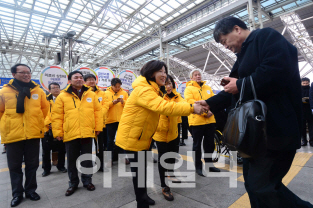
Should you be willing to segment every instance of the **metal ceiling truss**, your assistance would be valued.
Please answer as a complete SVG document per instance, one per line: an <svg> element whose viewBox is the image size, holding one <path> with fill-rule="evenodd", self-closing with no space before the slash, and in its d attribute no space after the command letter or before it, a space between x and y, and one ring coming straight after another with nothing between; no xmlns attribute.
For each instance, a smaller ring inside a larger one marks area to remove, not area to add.
<svg viewBox="0 0 313 208"><path fill-rule="evenodd" d="M299 16L299 15L294 12L287 14L280 17L285 27L284 31L287 30L291 37L293 41L293 43L297 48L300 53L308 64L310 65L311 69L310 69L305 72L301 73L301 77L304 77L313 71L313 43L306 29ZM302 72L304 68L303 68L299 71Z"/></svg>

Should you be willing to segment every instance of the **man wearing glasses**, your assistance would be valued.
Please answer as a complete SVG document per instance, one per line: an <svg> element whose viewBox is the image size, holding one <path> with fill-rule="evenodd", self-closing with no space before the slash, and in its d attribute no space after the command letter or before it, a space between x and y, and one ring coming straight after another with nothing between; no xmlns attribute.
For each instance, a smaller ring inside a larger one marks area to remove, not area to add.
<svg viewBox="0 0 313 208"><path fill-rule="evenodd" d="M50 152L52 149L52 159L53 163L57 166L57 169L63 173L67 173L67 169L64 167L65 163L65 145L63 141L59 141L53 137L53 135L51 125L51 113L56 99L60 93L60 86L58 83L54 82L49 84L48 88L50 93L47 97L47 101L48 100L50 104L50 108L48 112L48 114L45 120L45 135L43 139L42 140L42 150L43 148L42 156L43 160L42 167L45 170L42 174L43 178L49 175L51 170L51 161Z"/></svg>
<svg viewBox="0 0 313 208"><path fill-rule="evenodd" d="M1 142L6 145L7 155L7 161L10 175L13 198L11 202L11 208L19 205L23 198L23 194L25 191L25 196L31 200L36 201L40 199L40 196L35 192L37 188L36 173L39 166L39 160L40 138L44 138L44 120L49 109L49 105L44 92L39 85L32 81L31 80L31 71L30 67L24 64L16 64L11 68L11 72L14 79L10 80L9 84L6 84L0 92L0 122ZM23 181L22 162L24 157L25 163L25 184L23 187Z"/></svg>

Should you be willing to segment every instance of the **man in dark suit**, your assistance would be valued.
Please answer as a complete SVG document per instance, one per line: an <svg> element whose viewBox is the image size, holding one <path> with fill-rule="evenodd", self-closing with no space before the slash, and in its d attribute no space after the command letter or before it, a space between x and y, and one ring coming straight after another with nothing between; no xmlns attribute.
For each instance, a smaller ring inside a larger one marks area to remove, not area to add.
<svg viewBox="0 0 313 208"><path fill-rule="evenodd" d="M302 141L301 146L306 146L307 144L307 128L308 126L309 134L309 142L310 146L313 146L313 117L310 106L310 101L309 97L310 91L310 79L306 77L305 77L301 79L302 91L302 99L303 111L302 130L301 129L302 136Z"/></svg>
<svg viewBox="0 0 313 208"><path fill-rule="evenodd" d="M301 129L302 113L301 90L301 82L298 67L298 60L297 49L290 43L278 32L270 28L260 29L250 32L244 22L234 17L226 17L218 22L214 31L214 37L216 41L222 44L237 55L237 60L234 65L229 76L224 78L229 82L220 93L205 101L198 101L201 105L205 106L213 112L217 112L230 106L234 107L235 103L238 99L244 77L252 76L258 98L267 105L267 138L268 142L266 152L255 158L244 159L243 173L245 181L245 186L250 198L251 207L268 207L275 208L282 207L286 208L293 207L312 207L311 204L302 200L289 190L282 182L283 177L286 175L290 168L297 149L301 147ZM251 88L250 79L246 80L244 102L253 98Z"/></svg>

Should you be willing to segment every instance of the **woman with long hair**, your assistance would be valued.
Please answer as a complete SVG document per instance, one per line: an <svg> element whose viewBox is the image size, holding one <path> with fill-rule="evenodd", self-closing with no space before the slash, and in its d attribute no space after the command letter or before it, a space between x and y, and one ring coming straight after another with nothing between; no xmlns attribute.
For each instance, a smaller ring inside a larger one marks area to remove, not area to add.
<svg viewBox="0 0 313 208"><path fill-rule="evenodd" d="M153 60L146 63L142 68L140 72L141 75L132 83L133 90L125 105L116 136L116 145L125 150L130 155L129 159L131 163L131 171L135 173L133 177L133 182L137 203L137 207L143 207L145 208L155 204L155 201L150 198L147 194L146 183L146 163L147 159L144 151L149 150L150 144L159 122L160 113L167 116L186 116L192 113L200 114L206 110L197 104L168 102L161 97L160 87L165 85L166 78L168 73L166 64L164 62L157 60Z"/></svg>
<svg viewBox="0 0 313 208"><path fill-rule="evenodd" d="M161 184L162 190L162 194L164 195L165 199L169 201L173 201L174 197L165 181L165 178L169 179L173 182L180 183L170 172L174 173L173 167L170 167L168 165L174 166L175 162L175 158L173 157L165 160L167 166L163 167L161 164L161 157L166 153L170 152L174 153L178 153L178 146L180 141L178 134L179 134L179 130L178 126L181 121L181 116L172 116L160 115L159 123L157 129L156 133L154 134L153 138L156 142L158 150L158 167ZM166 101L178 103L185 101L181 96L175 89L175 83L172 77L169 74L165 83L166 93L163 97Z"/></svg>

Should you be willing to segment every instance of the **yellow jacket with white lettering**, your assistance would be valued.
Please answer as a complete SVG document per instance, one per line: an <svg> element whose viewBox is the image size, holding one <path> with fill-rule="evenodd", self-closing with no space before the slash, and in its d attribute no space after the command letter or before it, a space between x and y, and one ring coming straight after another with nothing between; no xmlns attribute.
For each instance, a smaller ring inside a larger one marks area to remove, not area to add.
<svg viewBox="0 0 313 208"><path fill-rule="evenodd" d="M211 88L207 85L204 84L207 82L202 81L200 85L195 81L190 81L186 83L186 88L184 92L184 96L186 101L191 104L194 104L196 100L197 101L202 100L206 100L211 97L215 95L214 94ZM188 117L189 126L196 126L208 124L212 123L216 123L214 116L214 115L208 118L206 117L207 113L203 113L205 114L199 115L193 114L189 116Z"/></svg>
<svg viewBox="0 0 313 208"><path fill-rule="evenodd" d="M107 95L109 106L109 110L108 110L106 119L105 123L108 124L118 122L120 122L121 116L126 102L128 98L128 93L121 88L120 89L116 94L113 90L112 87L108 87L105 93ZM117 104L113 104L113 101L121 97L122 95L124 102L125 103L118 102Z"/></svg>
<svg viewBox="0 0 313 208"><path fill-rule="evenodd" d="M125 150L136 151L148 150L150 146L151 140L157 128L160 114L163 114L167 116L186 116L193 112L193 106L188 103L179 103L167 101L160 96L159 87L155 82L151 81L148 82L144 76L140 76L132 83L133 90L126 103L118 128L116 138L116 145Z"/></svg>
<svg viewBox="0 0 313 208"><path fill-rule="evenodd" d="M68 85L66 89L58 96L52 109L52 129L54 137L63 137L63 142L67 142L75 139L82 138L95 138L95 131L102 131L103 127L103 116L102 109L97 96L92 90L92 89L85 85L84 84L82 88L83 92L81 99L73 92L71 85Z"/></svg>
<svg viewBox="0 0 313 208"><path fill-rule="evenodd" d="M96 86L96 90L94 91L98 98L98 100L102 108L103 118L103 128L105 128L105 122L108 110L109 110L109 104L107 96L105 92L101 90L98 86Z"/></svg>
<svg viewBox="0 0 313 208"><path fill-rule="evenodd" d="M0 92L0 120L1 143L4 144L12 143L28 139L43 138L44 136L44 120L46 116L49 109L49 104L46 98L46 95L39 85L32 81L35 87L31 89L31 98L25 97L24 106L24 113L16 113L17 97L19 93L17 89L12 85L13 79L8 84L4 85Z"/></svg>
<svg viewBox="0 0 313 208"><path fill-rule="evenodd" d="M157 129L153 137L155 141L163 142L167 142L167 143L177 138L178 134L178 124L180 120L181 122L181 116L172 116L160 115L160 117ZM171 94L165 94L163 98L167 101L172 102L178 103L179 102L185 102L185 101L178 92L177 93L175 89L173 89Z"/></svg>

